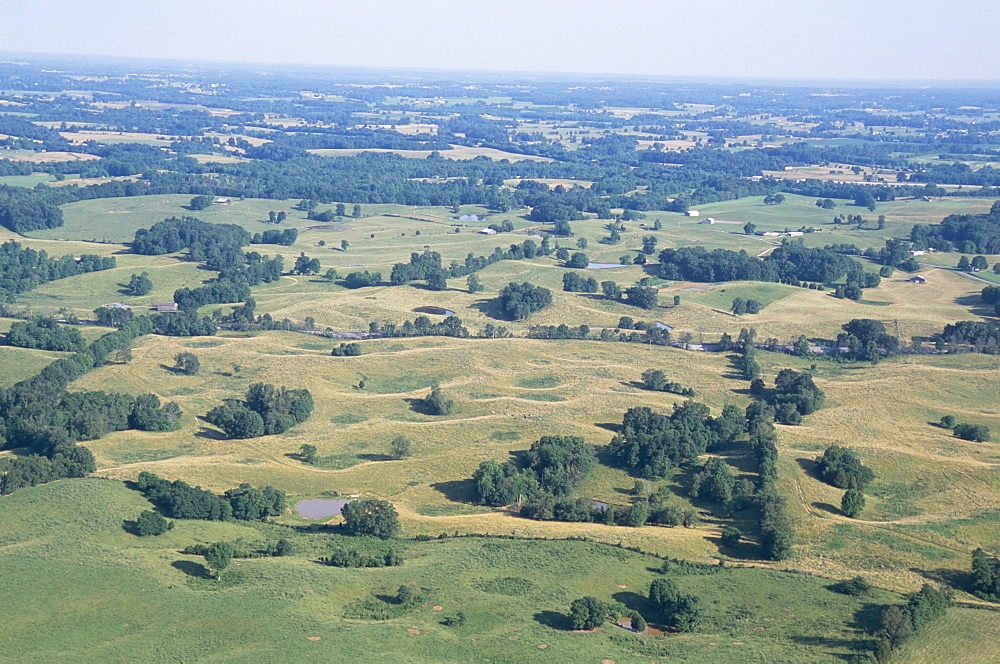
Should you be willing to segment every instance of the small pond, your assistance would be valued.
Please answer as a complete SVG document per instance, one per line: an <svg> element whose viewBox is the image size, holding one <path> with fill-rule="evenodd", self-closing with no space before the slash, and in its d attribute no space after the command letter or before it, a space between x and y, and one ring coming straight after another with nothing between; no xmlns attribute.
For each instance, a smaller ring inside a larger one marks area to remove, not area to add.
<svg viewBox="0 0 1000 664"><path fill-rule="evenodd" d="M673 328L672 327L661 322L655 322L655 326L659 329L664 330L669 332L673 330Z"/></svg>
<svg viewBox="0 0 1000 664"><path fill-rule="evenodd" d="M412 309L413 312L430 314L435 315L439 315L450 316L455 314L455 312L444 308L433 306L421 306L416 308Z"/></svg>
<svg viewBox="0 0 1000 664"><path fill-rule="evenodd" d="M587 264L587 269L608 269L624 267L619 263L599 263L591 262Z"/></svg>
<svg viewBox="0 0 1000 664"><path fill-rule="evenodd" d="M340 514L344 506L353 501L350 499L310 499L299 501L295 507L296 511L304 518L315 519L332 517Z"/></svg>

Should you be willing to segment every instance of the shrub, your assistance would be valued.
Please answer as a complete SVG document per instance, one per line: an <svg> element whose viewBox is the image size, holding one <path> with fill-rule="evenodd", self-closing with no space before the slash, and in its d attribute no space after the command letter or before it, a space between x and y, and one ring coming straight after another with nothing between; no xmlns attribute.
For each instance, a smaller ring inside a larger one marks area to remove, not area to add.
<svg viewBox="0 0 1000 664"><path fill-rule="evenodd" d="M154 536L163 534L169 529L169 525L166 519L161 515L153 511L148 510L141 512L137 520L136 529L136 534L140 536Z"/></svg>

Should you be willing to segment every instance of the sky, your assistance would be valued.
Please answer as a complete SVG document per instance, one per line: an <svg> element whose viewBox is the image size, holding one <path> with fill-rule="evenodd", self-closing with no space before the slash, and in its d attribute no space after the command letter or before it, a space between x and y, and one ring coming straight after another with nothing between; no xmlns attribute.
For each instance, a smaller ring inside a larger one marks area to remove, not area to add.
<svg viewBox="0 0 1000 664"><path fill-rule="evenodd" d="M219 61L476 70L568 72L646 76L694 76L898 80L1000 80L1000 40L993 34L1000 23L1000 2L993 0L273 0L31 0L6 0L0 27L0 51Z"/></svg>

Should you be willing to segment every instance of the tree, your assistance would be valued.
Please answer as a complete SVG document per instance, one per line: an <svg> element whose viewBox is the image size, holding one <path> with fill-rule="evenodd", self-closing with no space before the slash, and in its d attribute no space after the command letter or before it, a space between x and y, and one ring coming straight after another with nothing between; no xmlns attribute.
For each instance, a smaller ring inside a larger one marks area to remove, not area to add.
<svg viewBox="0 0 1000 664"><path fill-rule="evenodd" d="M582 252L574 252L566 263L566 267L578 269L582 269L587 267L589 263L589 260L586 254Z"/></svg>
<svg viewBox="0 0 1000 664"><path fill-rule="evenodd" d="M754 235L756 229L756 225L751 222L747 222L743 227L743 230L746 235Z"/></svg>
<svg viewBox="0 0 1000 664"><path fill-rule="evenodd" d="M953 415L943 415L940 421L940 426L945 428L950 429L954 428L956 421Z"/></svg>
<svg viewBox="0 0 1000 664"><path fill-rule="evenodd" d="M306 463L313 464L316 460L318 451L315 445L308 444L303 444L300 449L299 456Z"/></svg>
<svg viewBox="0 0 1000 664"><path fill-rule="evenodd" d="M624 293L628 304L649 310L657 307L658 297L657 299L658 292L656 288L637 286L633 286L625 289Z"/></svg>
<svg viewBox="0 0 1000 664"><path fill-rule="evenodd" d="M738 297L733 299L731 306L731 310L734 315L743 316L746 312L746 304L743 298Z"/></svg>
<svg viewBox="0 0 1000 664"><path fill-rule="evenodd" d="M402 459L411 455L411 443L409 439L403 436L395 436L390 444L390 451L392 456L396 459Z"/></svg>
<svg viewBox="0 0 1000 664"><path fill-rule="evenodd" d="M643 616L638 611L633 611L631 614L631 626L634 631L641 634L646 632L648 627L647 623Z"/></svg>
<svg viewBox="0 0 1000 664"><path fill-rule="evenodd" d="M433 415L443 416L449 414L454 404L453 400L447 397L443 391L438 386L434 386L429 394L423 401L428 412Z"/></svg>
<svg viewBox="0 0 1000 664"><path fill-rule="evenodd" d="M153 283L145 271L140 274L132 274L126 289L131 296L142 296L147 294L153 289Z"/></svg>
<svg viewBox="0 0 1000 664"><path fill-rule="evenodd" d="M169 525L167 521L162 515L150 510L146 510L141 512L137 520L136 529L137 536L155 536L163 534L169 529Z"/></svg>
<svg viewBox="0 0 1000 664"><path fill-rule="evenodd" d="M384 539L390 539L396 536L399 530L398 514L393 505L387 501L375 499L364 499L350 502L343 507L342 514L345 520L345 527L350 534L362 536L368 535Z"/></svg>
<svg viewBox="0 0 1000 664"><path fill-rule="evenodd" d="M646 524L649 514L649 510L645 501L640 500L631 505L625 519L625 525L633 527L640 527Z"/></svg>
<svg viewBox="0 0 1000 664"><path fill-rule="evenodd" d="M330 282L334 281L339 278L337 270L333 268L329 268L324 274L323 277L326 281L330 281Z"/></svg>
<svg viewBox="0 0 1000 664"><path fill-rule="evenodd" d="M189 203L189 207L191 210L198 211L206 209L212 205L213 201L211 197L207 195L199 195L191 199Z"/></svg>
<svg viewBox="0 0 1000 664"><path fill-rule="evenodd" d="M353 217L356 218L361 218L362 216L362 208L360 204L355 204L353 207Z"/></svg>
<svg viewBox="0 0 1000 664"><path fill-rule="evenodd" d="M346 240L342 240L340 244L341 248L341 250L346 252L350 245L348 241Z"/></svg>
<svg viewBox="0 0 1000 664"><path fill-rule="evenodd" d="M968 257L964 255L962 255L959 260L957 265L957 269L967 271L970 269L971 265L970 261Z"/></svg>
<svg viewBox="0 0 1000 664"><path fill-rule="evenodd" d="M983 425L976 425L965 423L956 423L953 428L955 436L962 439L975 442L988 442L991 438L989 428Z"/></svg>
<svg viewBox="0 0 1000 664"><path fill-rule="evenodd" d="M681 301L681 296L676 294L673 298L673 306L676 307L680 305Z"/></svg>
<svg viewBox="0 0 1000 664"><path fill-rule="evenodd" d="M723 545L731 547L738 545L742 537L742 532L738 527L730 525L724 528L721 533L721 541Z"/></svg>
<svg viewBox="0 0 1000 664"><path fill-rule="evenodd" d="M219 542L209 545L203 554L208 568L215 574L216 578L220 578L223 570L230 564L235 553L235 548L232 543L224 542Z"/></svg>
<svg viewBox="0 0 1000 664"><path fill-rule="evenodd" d="M658 239L654 236L646 236L642 238L642 253L649 255L654 254Z"/></svg>
<svg viewBox="0 0 1000 664"><path fill-rule="evenodd" d="M577 239L576 245L579 249L583 250L588 247L588 241L585 237L581 237Z"/></svg>
<svg viewBox="0 0 1000 664"><path fill-rule="evenodd" d="M785 200L785 196L780 193L776 193L765 196L763 201L765 205L777 205L783 203Z"/></svg>
<svg viewBox="0 0 1000 664"><path fill-rule="evenodd" d="M467 289L470 294L474 294L479 292L483 290L483 287L477 275L474 273L468 276L467 281Z"/></svg>
<svg viewBox="0 0 1000 664"><path fill-rule="evenodd" d="M574 600L570 606L570 615L572 623L574 629L581 630L593 629L600 626L607 618L609 613L608 608L605 604L596 598L587 596Z"/></svg>
<svg viewBox="0 0 1000 664"><path fill-rule="evenodd" d="M601 288L604 295L608 298L614 300L620 300L623 296L623 290L617 283L609 280L601 282Z"/></svg>
<svg viewBox="0 0 1000 664"><path fill-rule="evenodd" d="M863 512L865 505L865 498L863 493L856 489L848 489L843 495L841 503L841 509L849 518L856 518Z"/></svg>
<svg viewBox="0 0 1000 664"><path fill-rule="evenodd" d="M298 258L297 256L293 271L294 274L305 275L315 274L319 272L320 268L320 263L318 259L311 259L302 252Z"/></svg>
<svg viewBox="0 0 1000 664"><path fill-rule="evenodd" d="M971 261L970 265L973 270L976 271L986 270L988 267L988 263L985 256L980 255L976 255Z"/></svg>
<svg viewBox="0 0 1000 664"><path fill-rule="evenodd" d="M175 363L173 370L178 373L186 375L196 375L200 369L200 362L197 356L190 352L181 352L174 357Z"/></svg>

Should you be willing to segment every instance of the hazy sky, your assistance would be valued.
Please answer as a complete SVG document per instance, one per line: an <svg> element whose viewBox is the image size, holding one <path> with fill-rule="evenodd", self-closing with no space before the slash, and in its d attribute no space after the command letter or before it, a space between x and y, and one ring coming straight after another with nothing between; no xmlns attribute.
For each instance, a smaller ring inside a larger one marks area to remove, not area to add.
<svg viewBox="0 0 1000 664"><path fill-rule="evenodd" d="M208 60L462 69L488 69L662 75L896 79L1000 79L1000 41L995 34L1000 21L1000 0L448 0L50 0L5 0L0 31L0 50Z"/></svg>

